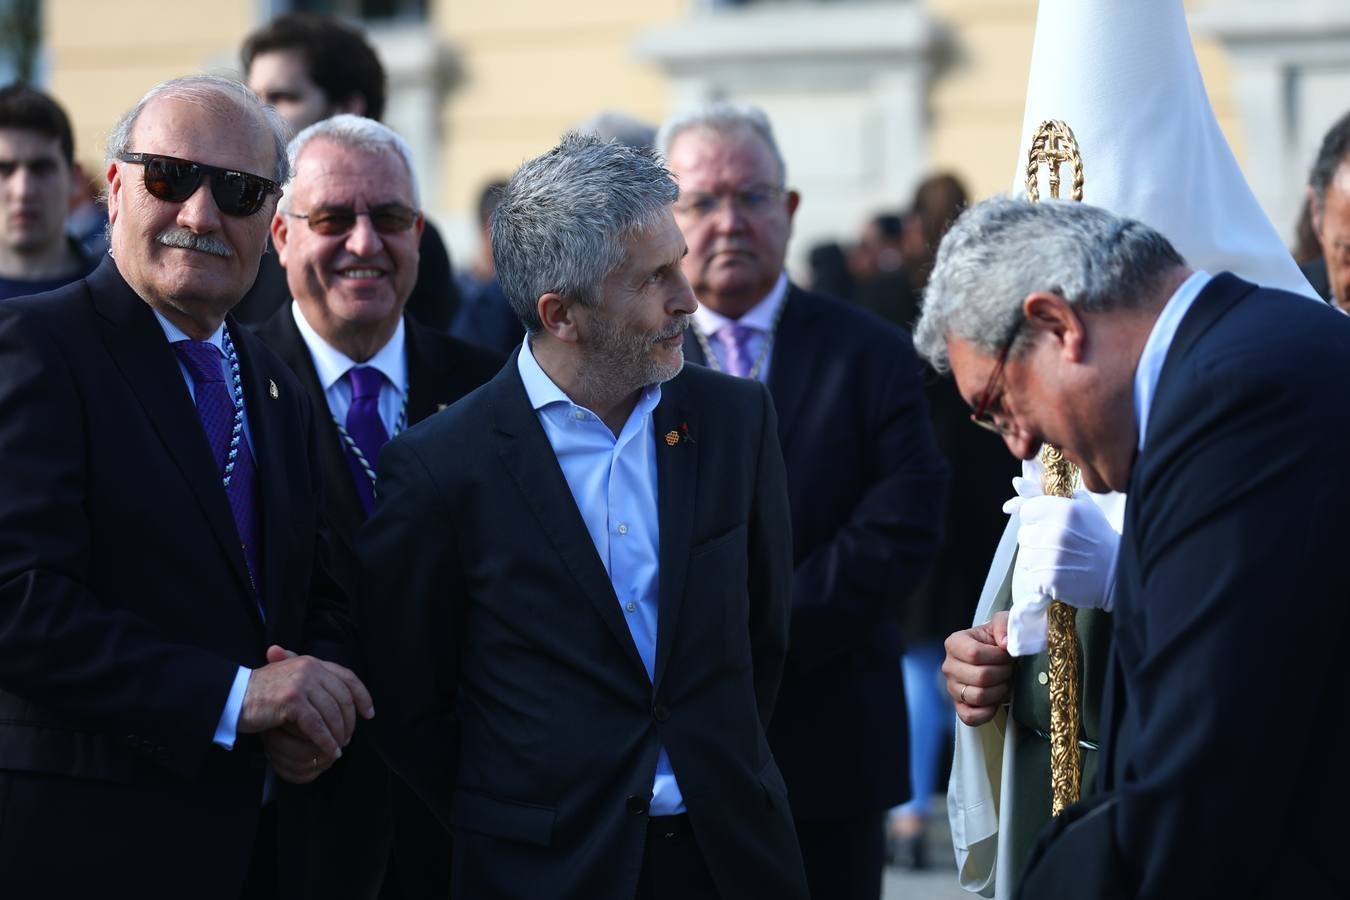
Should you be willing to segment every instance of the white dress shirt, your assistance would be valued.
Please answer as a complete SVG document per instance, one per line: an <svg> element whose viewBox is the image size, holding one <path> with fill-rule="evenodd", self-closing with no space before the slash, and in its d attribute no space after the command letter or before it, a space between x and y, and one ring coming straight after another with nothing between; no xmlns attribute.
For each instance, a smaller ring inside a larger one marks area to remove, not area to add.
<svg viewBox="0 0 1350 900"><path fill-rule="evenodd" d="M1139 450L1144 449L1147 424L1151 405L1168 351L1180 324L1198 296L1212 278L1206 271L1196 271L1179 286L1164 306L1149 335L1136 368L1133 391Z"/></svg>
<svg viewBox="0 0 1350 900"><path fill-rule="evenodd" d="M363 365L375 368L383 374L385 379L380 391L379 412L387 433L392 437L404 408L408 384L405 324L401 316L391 339L366 362L358 363L325 341L306 320L298 304L292 300L291 311L300 333L309 351L332 416L344 426L351 401L351 384L345 376L350 369Z"/></svg>

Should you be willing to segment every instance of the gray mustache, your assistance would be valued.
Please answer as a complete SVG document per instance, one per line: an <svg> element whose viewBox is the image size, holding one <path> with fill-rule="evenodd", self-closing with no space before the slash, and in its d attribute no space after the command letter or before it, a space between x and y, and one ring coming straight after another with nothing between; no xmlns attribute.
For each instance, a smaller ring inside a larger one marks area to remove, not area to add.
<svg viewBox="0 0 1350 900"><path fill-rule="evenodd" d="M669 326L657 333L655 341L662 341L670 339L680 335L689 327L690 319L689 315L681 315L678 319Z"/></svg>
<svg viewBox="0 0 1350 900"><path fill-rule="evenodd" d="M185 229L170 228L163 231L156 237L156 241L164 246L199 251L226 258L233 256L231 248L219 240L209 235L199 235Z"/></svg>

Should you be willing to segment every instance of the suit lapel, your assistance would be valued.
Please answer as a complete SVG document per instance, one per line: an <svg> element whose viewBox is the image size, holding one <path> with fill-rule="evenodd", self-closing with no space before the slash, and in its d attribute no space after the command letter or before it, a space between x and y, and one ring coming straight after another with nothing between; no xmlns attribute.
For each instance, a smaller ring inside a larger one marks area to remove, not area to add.
<svg viewBox="0 0 1350 900"><path fill-rule="evenodd" d="M565 567L589 599L633 666L646 679L646 670L623 617L609 577L591 539L550 443L529 402L517 365L517 349L503 369L488 385L491 415L502 461Z"/></svg>
<svg viewBox="0 0 1350 900"><path fill-rule="evenodd" d="M251 597L253 591L238 533L215 459L173 351L148 305L124 282L112 262L105 262L89 278L93 305L101 317L99 327L106 348L137 399L175 466L180 470L222 550L229 559L240 586Z"/></svg>
<svg viewBox="0 0 1350 900"><path fill-rule="evenodd" d="M303 452L302 446L295 443L298 431L288 412L295 405L280 402L279 382L284 383L284 375L275 369L275 361L256 351L255 338L231 319L228 324L240 361L245 407L258 474L261 525L264 550L262 554L262 598L267 607L268 621L277 621L276 608L282 601L282 578L288 555L290 522L280 514L288 505L284 475L288 470L285 457L286 451Z"/></svg>
<svg viewBox="0 0 1350 900"><path fill-rule="evenodd" d="M658 487L659 557L658 627L653 687L658 687L669 657L684 593L685 579L691 546L699 460L698 421L693 410L686 405L679 377L663 386L662 400L654 411ZM676 443L669 443L673 434Z"/></svg>
<svg viewBox="0 0 1350 900"><path fill-rule="evenodd" d="M288 302L257 333L291 370L309 397L316 420L321 445L318 449L323 470L335 475L325 480L325 503L334 522L347 523L343 534L353 534L365 520L365 513L352 479L340 436L333 422L326 395L320 382L308 347L299 331Z"/></svg>
<svg viewBox="0 0 1350 900"><path fill-rule="evenodd" d="M451 368L453 361L447 357L431 353L419 334L421 327L405 316L405 345L407 358L409 391L407 405L407 421L410 426L427 418L449 405L454 400L442 392L453 382Z"/></svg>
<svg viewBox="0 0 1350 900"><path fill-rule="evenodd" d="M797 420L797 411L810 389L823 348L822 343L812 331L818 311L813 308L810 296L794 285L790 287L771 351L772 357L768 383L778 417L779 437L785 452L795 432L789 424Z"/></svg>

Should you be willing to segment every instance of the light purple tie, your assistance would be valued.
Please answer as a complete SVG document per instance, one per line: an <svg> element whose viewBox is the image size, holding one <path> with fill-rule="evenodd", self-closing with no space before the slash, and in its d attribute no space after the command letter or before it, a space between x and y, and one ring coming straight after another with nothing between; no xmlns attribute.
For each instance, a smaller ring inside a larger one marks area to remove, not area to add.
<svg viewBox="0 0 1350 900"><path fill-rule="evenodd" d="M222 477L226 466L236 410L232 395L225 382L221 351L211 343L185 340L174 343L174 348L193 379L195 404L216 462L218 477ZM259 521L259 497L255 463L247 441L241 436L226 492L255 591L260 572Z"/></svg>
<svg viewBox="0 0 1350 900"><path fill-rule="evenodd" d="M727 323L718 330L717 335L726 352L726 372L739 377L749 377L753 363L749 351L749 341L756 333L756 329L736 323Z"/></svg>
<svg viewBox="0 0 1350 900"><path fill-rule="evenodd" d="M368 366L354 366L346 373L353 393L345 424L348 433L365 458L365 467L347 447L348 461L364 508L368 516L373 511L374 495L372 480L369 473L374 472L379 451L390 438L379 413L380 392L385 380L383 375L378 369Z"/></svg>

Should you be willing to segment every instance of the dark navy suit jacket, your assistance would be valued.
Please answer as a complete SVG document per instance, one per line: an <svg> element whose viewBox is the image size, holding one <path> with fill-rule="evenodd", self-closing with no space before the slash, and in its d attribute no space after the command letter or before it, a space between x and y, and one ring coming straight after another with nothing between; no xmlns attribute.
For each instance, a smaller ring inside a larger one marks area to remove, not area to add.
<svg viewBox="0 0 1350 900"><path fill-rule="evenodd" d="M542 426L531 408L514 356L491 382L388 444L380 456L378 506L356 541L364 573L359 625L377 710L376 735L387 761L454 831L453 897L623 898L635 895L646 840L648 805L660 746L666 749L679 783L698 848L723 900L805 899L807 886L783 783L765 735L779 685L787 642L790 554L787 496L771 401L763 387L691 365L664 386L655 412L659 535L659 611L654 680L649 679L611 584Z"/></svg>
<svg viewBox="0 0 1350 900"><path fill-rule="evenodd" d="M1350 319L1321 304L1220 274L1203 290L1180 325L1164 364L1147 425L1146 444L1135 460L1117 574L1117 599L1103 719L1102 794L1053 822L1029 866L1022 897L1350 897L1350 879L1341 855L1350 838L1344 807L1350 788L1345 756L1350 740L1340 645L1350 626L1350 567L1344 562L1350 461Z"/></svg>
<svg viewBox="0 0 1350 900"><path fill-rule="evenodd" d="M377 896L384 881L392 884L390 892L404 897L443 896L449 889L450 837L423 805L399 783L392 783L368 738L369 723L359 722L356 737L336 764L313 784L292 789L291 813L280 825L289 850L282 866L284 892L306 896L339 896L353 899ZM308 347L286 302L256 333L292 369L316 409L328 521L338 554L337 572L344 587L354 592L357 579L351 545L366 516ZM490 379L501 367L503 356L435 332L405 315L405 343L408 373L407 423L414 424L436 413Z"/></svg>
<svg viewBox="0 0 1350 900"><path fill-rule="evenodd" d="M772 349L768 386L778 413L778 432L787 471L793 535L792 621L788 660L769 739L788 785L794 816L804 821L857 817L890 807L909 798L905 706L899 659L903 647L898 619L904 603L935 556L940 536L947 468L937 449L925 403L920 364L907 333L867 312L795 287L790 288ZM692 334L685 341L686 357L701 364L705 358Z"/></svg>
<svg viewBox="0 0 1350 900"><path fill-rule="evenodd" d="M215 747L212 740L238 666L261 666L269 644L343 661L350 636L346 600L329 576L315 423L308 399L285 365L231 319L261 494L261 614L218 468L172 349L151 310L107 259L91 275L54 292L0 303L0 615L0 864L8 896L238 897L250 859L263 792L264 762L257 739L241 734L232 752Z"/></svg>

